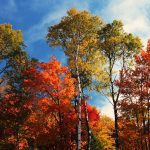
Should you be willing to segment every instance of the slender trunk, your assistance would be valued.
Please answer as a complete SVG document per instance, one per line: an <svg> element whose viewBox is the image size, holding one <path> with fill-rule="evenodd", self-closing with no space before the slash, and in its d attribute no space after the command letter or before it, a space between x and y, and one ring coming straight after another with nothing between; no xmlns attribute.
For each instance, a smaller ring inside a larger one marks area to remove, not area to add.
<svg viewBox="0 0 150 150"><path fill-rule="evenodd" d="M115 103L114 105L114 109L115 123L115 140L116 150L119 150L119 140L118 127L118 116L117 107Z"/></svg>
<svg viewBox="0 0 150 150"><path fill-rule="evenodd" d="M150 102L148 97L148 105L147 106L148 116L147 129L148 127L147 133L148 131L148 137L147 144L148 150L150 150L150 113L149 104Z"/></svg>
<svg viewBox="0 0 150 150"><path fill-rule="evenodd" d="M114 66L113 61L110 54L109 59L109 76L110 80L109 78L110 82L110 84L111 88L110 86L111 91L110 89L111 96L113 103L114 115L115 119L114 117L115 121L115 142L116 150L120 149L119 148L119 134L118 131L119 133L118 124L118 118L117 105L119 97L119 90L117 95L115 99L115 96L114 88L113 73L113 64Z"/></svg>
<svg viewBox="0 0 150 150"><path fill-rule="evenodd" d="M76 53L75 61L76 69L76 73L78 84L78 89L79 93L78 98L78 122L77 137L77 150L81 150L81 119L82 121L81 114L81 102L82 96L81 83L79 74L78 63L78 57L79 49L79 45L78 45Z"/></svg>
<svg viewBox="0 0 150 150"><path fill-rule="evenodd" d="M85 117L86 124L87 134L87 150L90 150L91 137L91 133L89 125L89 120L87 107L86 98L84 101Z"/></svg>

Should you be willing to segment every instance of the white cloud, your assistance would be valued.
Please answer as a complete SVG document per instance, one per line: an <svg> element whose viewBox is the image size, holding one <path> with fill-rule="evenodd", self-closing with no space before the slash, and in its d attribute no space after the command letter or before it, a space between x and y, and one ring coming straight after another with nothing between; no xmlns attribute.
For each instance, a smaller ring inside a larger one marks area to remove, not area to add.
<svg viewBox="0 0 150 150"><path fill-rule="evenodd" d="M141 38L145 46L148 38L149 38L150 34L150 21L148 13L148 6L150 5L150 1L148 0L110 0L107 6L102 10L95 12L98 14L102 15L102 16L106 21L111 22L115 19L122 20L124 24L124 27L127 32L131 32L140 37L142 37Z"/></svg>
<svg viewBox="0 0 150 150"><path fill-rule="evenodd" d="M106 101L104 105L101 107L99 107L100 110L102 115L105 115L109 117L114 119L113 107L111 103L107 101Z"/></svg>

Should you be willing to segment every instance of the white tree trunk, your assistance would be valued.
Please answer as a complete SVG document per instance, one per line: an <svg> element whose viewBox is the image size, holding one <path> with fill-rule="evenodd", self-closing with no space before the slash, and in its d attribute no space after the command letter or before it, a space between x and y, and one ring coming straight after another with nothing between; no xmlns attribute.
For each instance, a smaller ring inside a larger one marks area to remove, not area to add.
<svg viewBox="0 0 150 150"><path fill-rule="evenodd" d="M87 150L90 150L91 136L91 131L89 125L89 120L87 107L86 97L84 101L85 117L86 122L87 136Z"/></svg>
<svg viewBox="0 0 150 150"><path fill-rule="evenodd" d="M76 53L75 63L76 67L76 72L78 84L78 89L79 93L78 98L78 122L77 137L77 150L81 150L81 119L82 121L81 114L81 105L82 95L81 84L79 72L78 65L78 59L79 45L78 45Z"/></svg>

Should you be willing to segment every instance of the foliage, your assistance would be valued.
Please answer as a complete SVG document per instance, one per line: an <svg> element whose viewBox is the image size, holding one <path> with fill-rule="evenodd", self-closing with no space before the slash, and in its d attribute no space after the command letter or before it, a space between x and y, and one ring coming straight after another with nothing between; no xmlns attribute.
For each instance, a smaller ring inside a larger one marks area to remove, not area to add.
<svg viewBox="0 0 150 150"><path fill-rule="evenodd" d="M120 89L119 88L115 86L115 81L118 77L119 79L119 74L117 70L114 68L117 68L124 69L124 68L129 66L129 61L130 63L132 59L135 54L138 53L142 45L140 39L137 37L135 37L131 34L129 34L124 31L122 22L114 20L112 23L108 24L101 29L99 33L99 45L103 54L104 54L108 62L105 69L107 73L108 82L107 87L108 85L108 91L107 89L104 91L99 91L103 94L109 97L111 97L111 102L113 106L114 112L115 122L115 133L116 149L118 150L119 148L119 140L118 121L118 106L120 93ZM120 74L120 79L122 78L122 74Z"/></svg>
<svg viewBox="0 0 150 150"><path fill-rule="evenodd" d="M89 120L91 131L92 132L91 135L91 147L92 145L91 149L93 148L98 149L99 146L99 149L105 149L103 150L111 149L115 149L114 144L114 140L113 136L114 132L114 121L110 118L106 116L101 115L100 111L95 107L90 105L87 105Z"/></svg>
<svg viewBox="0 0 150 150"><path fill-rule="evenodd" d="M1 137L0 135L1 142L0 144L2 149L13 148L14 146L19 147L19 145L21 141L19 141L19 137L22 131L21 130L22 125L24 121L27 117L30 111L26 105L28 95L29 94L24 91L22 84L24 79L23 72L27 67L32 65L37 61L33 60L30 60L28 57L26 52L22 50L23 46L23 42L22 35L21 31L16 30L12 29L12 26L8 24L4 24L0 25L0 58L1 64L0 64L2 68L0 73L1 81L0 85L2 90L0 92L0 123L1 129L0 127Z"/></svg>
<svg viewBox="0 0 150 150"><path fill-rule="evenodd" d="M100 143L99 139L97 139L92 133L91 139L90 148L93 150L100 150L101 149L102 150L103 148L101 142Z"/></svg>
<svg viewBox="0 0 150 150"><path fill-rule="evenodd" d="M98 32L102 27L104 23L102 21L98 16L92 16L89 12L85 11L79 11L73 8L68 11L68 15L62 18L60 23L50 27L48 31L47 38L47 40L50 46L62 46L66 55L68 58L68 63L75 78L76 76L76 68L75 64L77 49L78 51L78 65L82 88L89 87L91 90L92 86L93 88L101 84L97 84L97 83L98 81L103 83L106 80L105 75L103 68L103 64L105 63L105 59L101 54L98 49ZM97 82L93 82L93 81L97 81Z"/></svg>
<svg viewBox="0 0 150 150"><path fill-rule="evenodd" d="M11 25L9 24L1 24L0 27L0 60L1 66L3 66L1 70L0 71L0 75L7 69L12 65L12 61L15 60L16 60L17 56L20 54L22 46L23 46L23 42L22 35L21 31L17 30L13 30Z"/></svg>
<svg viewBox="0 0 150 150"><path fill-rule="evenodd" d="M143 50L140 55L136 55L135 58L135 64L134 68L130 69L127 69L123 71L123 79L120 83L120 80L116 81L116 84L120 87L122 96L121 97L122 101L120 104L120 130L121 146L124 148L128 149L133 148L138 149L136 148L143 149L147 149L149 146L149 140L148 142L149 136L149 88L150 88L149 84L150 78L149 79L150 63L150 59L149 44L150 42L148 42L148 46L146 51ZM127 147L130 142L131 147Z"/></svg>
<svg viewBox="0 0 150 150"><path fill-rule="evenodd" d="M68 59L68 67L64 66L53 56L49 62L39 62L35 58L30 59L24 48L25 48L21 30L14 30L10 24L1 24L0 27L0 122L0 149L16 150L35 149L69 150L81 149L78 147L79 141L78 135L81 133L81 148L95 150L112 150L116 149L129 150L131 149L148 150L150 146L150 108L149 110L150 102L150 80L149 76L150 68L150 39L148 42L146 50L142 50L139 55L142 45L140 39L124 31L122 22L114 20L112 23L106 24L97 16L94 16L87 11L80 11L72 7L58 24L49 27L47 37L48 44L53 47L60 46L62 47ZM101 114L97 107L92 106L87 103L87 96L83 92L86 90L95 90L111 98L114 111L115 120Z"/></svg>
<svg viewBox="0 0 150 150"><path fill-rule="evenodd" d="M26 79L24 81L25 90L26 90L34 94L32 98L32 113L25 124L27 126L26 133L31 140L36 142L38 147L44 146L50 149L56 148L57 149L71 149L74 145L76 138L71 136L75 135L76 121L76 115L72 105L71 106L71 101L76 94L76 91L74 86L75 80L74 78L71 78L71 75L67 67L62 67L60 63L56 60L53 56L48 63L40 63L38 69L30 68L24 73L28 77L32 76L32 78Z"/></svg>

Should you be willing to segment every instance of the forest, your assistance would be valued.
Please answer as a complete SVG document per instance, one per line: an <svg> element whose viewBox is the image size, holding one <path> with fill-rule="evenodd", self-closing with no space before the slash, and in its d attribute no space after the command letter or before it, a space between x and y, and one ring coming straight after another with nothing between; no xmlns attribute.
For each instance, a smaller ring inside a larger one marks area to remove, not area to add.
<svg viewBox="0 0 150 150"><path fill-rule="evenodd" d="M123 23L119 20L115 20L110 23L105 23L100 16L93 16L90 12L77 10L76 8L72 8L67 11L65 16L61 18L58 23L48 27L45 37L45 42L52 48L61 48L67 59L67 65L63 67L62 62L59 62L55 56L51 57L48 62L44 62L40 61L36 58L32 58L28 55L26 50L28 45L25 46L22 31L18 29L14 29L12 25L4 23L0 24L0 150L150 150L150 56L150 40L148 40L146 49L144 48L140 38L131 33L127 33L124 29ZM90 105L89 101L94 101L86 91L95 91L101 94L112 105L113 109L114 119L102 114L96 106Z"/></svg>

